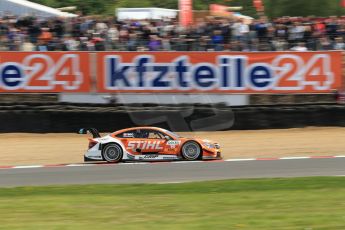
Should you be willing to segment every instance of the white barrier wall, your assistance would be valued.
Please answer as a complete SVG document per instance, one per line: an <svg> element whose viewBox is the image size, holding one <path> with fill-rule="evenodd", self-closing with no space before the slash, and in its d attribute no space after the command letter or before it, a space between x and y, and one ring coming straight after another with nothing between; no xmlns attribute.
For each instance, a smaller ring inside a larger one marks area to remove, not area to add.
<svg viewBox="0 0 345 230"><path fill-rule="evenodd" d="M184 103L190 104L199 103L203 104L224 103L230 106L243 106L249 104L249 95L243 95L221 94L59 94L59 102L84 103L93 103L106 104L114 102L126 104L143 103L166 104L179 104Z"/></svg>

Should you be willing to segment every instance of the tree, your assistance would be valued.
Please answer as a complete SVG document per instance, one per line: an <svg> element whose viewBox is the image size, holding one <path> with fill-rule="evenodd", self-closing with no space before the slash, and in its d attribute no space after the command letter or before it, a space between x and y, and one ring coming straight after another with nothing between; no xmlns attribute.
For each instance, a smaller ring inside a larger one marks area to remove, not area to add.
<svg viewBox="0 0 345 230"><path fill-rule="evenodd" d="M320 16L341 15L345 14L345 9L340 7L340 0L264 0L265 6L265 12L269 17L290 16L307 16L311 15ZM178 0L101 0L58 0L60 1L52 0L30 0L32 1L57 8L57 7L72 6L77 6L85 14L91 14L114 15L115 8L120 7L158 7L176 9L178 8ZM257 15L255 8L253 6L253 0L193 0L193 5L195 10L207 10L210 4L214 3L232 6L243 6L244 8L241 12L242 14L256 17Z"/></svg>
<svg viewBox="0 0 345 230"><path fill-rule="evenodd" d="M283 16L308 16L312 15L317 16L322 16L341 15L345 13L344 9L340 8L340 0L310 0L306 1L296 0L265 0L266 12L268 16L273 18Z"/></svg>

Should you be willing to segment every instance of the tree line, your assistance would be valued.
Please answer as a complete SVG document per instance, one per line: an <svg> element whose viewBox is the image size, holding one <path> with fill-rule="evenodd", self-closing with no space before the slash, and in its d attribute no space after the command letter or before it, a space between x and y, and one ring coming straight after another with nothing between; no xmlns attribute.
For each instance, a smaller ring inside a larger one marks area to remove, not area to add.
<svg viewBox="0 0 345 230"><path fill-rule="evenodd" d="M340 6L341 0L263 0L265 7L265 14L271 18L283 16L318 16L345 15L345 9ZM176 9L178 8L178 0L98 0L58 0L60 1L52 0L30 0L32 1L56 8L70 6L77 6L82 13L88 15L115 15L115 9L119 7L158 7ZM241 12L242 14L257 17L257 13L253 5L253 0L193 0L193 6L195 10L207 10L209 5L210 4L215 3L232 6L243 6L244 8Z"/></svg>

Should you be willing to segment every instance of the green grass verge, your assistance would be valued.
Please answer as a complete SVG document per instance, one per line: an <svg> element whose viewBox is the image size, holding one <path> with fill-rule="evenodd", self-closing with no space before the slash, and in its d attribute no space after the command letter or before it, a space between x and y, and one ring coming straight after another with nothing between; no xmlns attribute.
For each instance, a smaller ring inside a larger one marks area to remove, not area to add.
<svg viewBox="0 0 345 230"><path fill-rule="evenodd" d="M0 229L118 229L203 229L267 229L281 230L289 229L316 230L345 229L345 178L337 177L317 177L311 178L238 180L233 180L195 183L155 185L98 185L0 188Z"/></svg>

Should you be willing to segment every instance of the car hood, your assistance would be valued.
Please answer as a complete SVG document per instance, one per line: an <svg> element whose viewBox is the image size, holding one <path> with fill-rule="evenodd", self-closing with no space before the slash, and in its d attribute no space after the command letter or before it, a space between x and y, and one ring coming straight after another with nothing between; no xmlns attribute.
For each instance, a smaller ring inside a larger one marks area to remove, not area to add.
<svg viewBox="0 0 345 230"><path fill-rule="evenodd" d="M192 140L196 141L201 144L206 143L215 144L219 142L212 140L208 139L196 138L184 138L182 139L188 140Z"/></svg>

